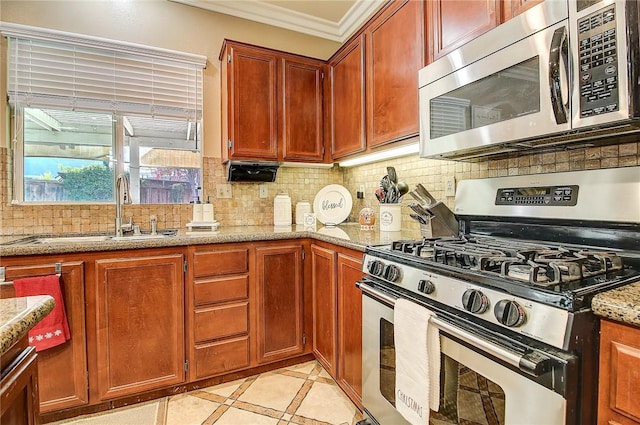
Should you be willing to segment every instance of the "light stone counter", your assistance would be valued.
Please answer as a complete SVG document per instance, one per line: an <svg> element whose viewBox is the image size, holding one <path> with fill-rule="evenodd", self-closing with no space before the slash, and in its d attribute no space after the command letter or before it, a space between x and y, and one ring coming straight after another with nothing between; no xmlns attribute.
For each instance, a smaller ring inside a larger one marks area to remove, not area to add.
<svg viewBox="0 0 640 425"><path fill-rule="evenodd" d="M348 223L333 227L325 227L321 225L314 229L307 228L300 226L282 227L266 226L242 226L230 227L220 226L217 232L200 235L187 235L185 230L180 230L176 236L144 240L110 240L85 242L53 243L37 243L33 241L39 237L87 236L75 234L56 235L4 236L0 237L0 256L32 255L115 250L145 248L186 246L204 244L280 240L309 238L332 243L336 245L356 250L363 251L367 245L387 244L395 240L406 239L420 239L420 233L415 231L383 232L376 230L362 231L358 223Z"/></svg>
<svg viewBox="0 0 640 425"><path fill-rule="evenodd" d="M594 297L592 303L592 309L594 313L604 318L640 327L640 282L636 282L622 287L601 293Z"/></svg>
<svg viewBox="0 0 640 425"><path fill-rule="evenodd" d="M23 337L54 308L54 301L53 297L46 295L36 296L0 299L0 356L4 355L11 347Z"/></svg>

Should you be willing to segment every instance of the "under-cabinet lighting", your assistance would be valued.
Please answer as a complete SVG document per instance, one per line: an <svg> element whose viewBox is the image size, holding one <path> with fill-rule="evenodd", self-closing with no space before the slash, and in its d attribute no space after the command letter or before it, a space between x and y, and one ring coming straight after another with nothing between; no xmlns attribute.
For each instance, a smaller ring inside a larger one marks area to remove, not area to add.
<svg viewBox="0 0 640 425"><path fill-rule="evenodd" d="M416 140L416 142L398 147L361 156L340 161L339 164L342 167L350 167L385 160L387 160L400 157L418 153L419 151L419 144Z"/></svg>

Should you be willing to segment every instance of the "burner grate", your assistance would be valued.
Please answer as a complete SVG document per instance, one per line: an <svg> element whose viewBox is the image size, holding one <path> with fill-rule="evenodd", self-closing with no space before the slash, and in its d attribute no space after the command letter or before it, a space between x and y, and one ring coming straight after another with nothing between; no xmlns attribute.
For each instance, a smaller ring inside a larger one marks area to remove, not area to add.
<svg viewBox="0 0 640 425"><path fill-rule="evenodd" d="M614 253L602 251L594 251L551 246L535 243L521 242L488 237L451 238L393 241L391 249L407 255L419 257L442 264L491 274L527 282L532 285L546 287L583 280L588 277L604 274L616 270L621 270L623 266L621 258Z"/></svg>

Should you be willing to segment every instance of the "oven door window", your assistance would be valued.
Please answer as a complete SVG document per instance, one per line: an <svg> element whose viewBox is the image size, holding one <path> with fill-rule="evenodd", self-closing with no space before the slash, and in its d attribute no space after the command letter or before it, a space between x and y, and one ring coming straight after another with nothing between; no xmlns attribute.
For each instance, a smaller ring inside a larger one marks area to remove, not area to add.
<svg viewBox="0 0 640 425"><path fill-rule="evenodd" d="M503 425L505 422L505 392L499 385L468 367L443 353L441 357L440 398L439 412L430 412L430 424ZM379 360L380 367L379 372L380 392L385 399L395 407L395 364L394 325L390 322L381 317L380 322Z"/></svg>

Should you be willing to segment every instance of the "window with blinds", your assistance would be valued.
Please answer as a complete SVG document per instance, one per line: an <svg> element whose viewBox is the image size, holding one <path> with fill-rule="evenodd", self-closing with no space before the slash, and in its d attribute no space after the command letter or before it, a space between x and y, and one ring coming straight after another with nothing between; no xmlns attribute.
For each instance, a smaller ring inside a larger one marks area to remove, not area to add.
<svg viewBox="0 0 640 425"><path fill-rule="evenodd" d="M7 67L6 71L9 101L14 115L13 138L15 162L14 197L20 202L113 202L115 175L126 173L130 180L134 203L185 203L197 196L201 180L201 157L202 81L206 57L144 46L18 25L1 23L0 30L9 40Z"/></svg>

